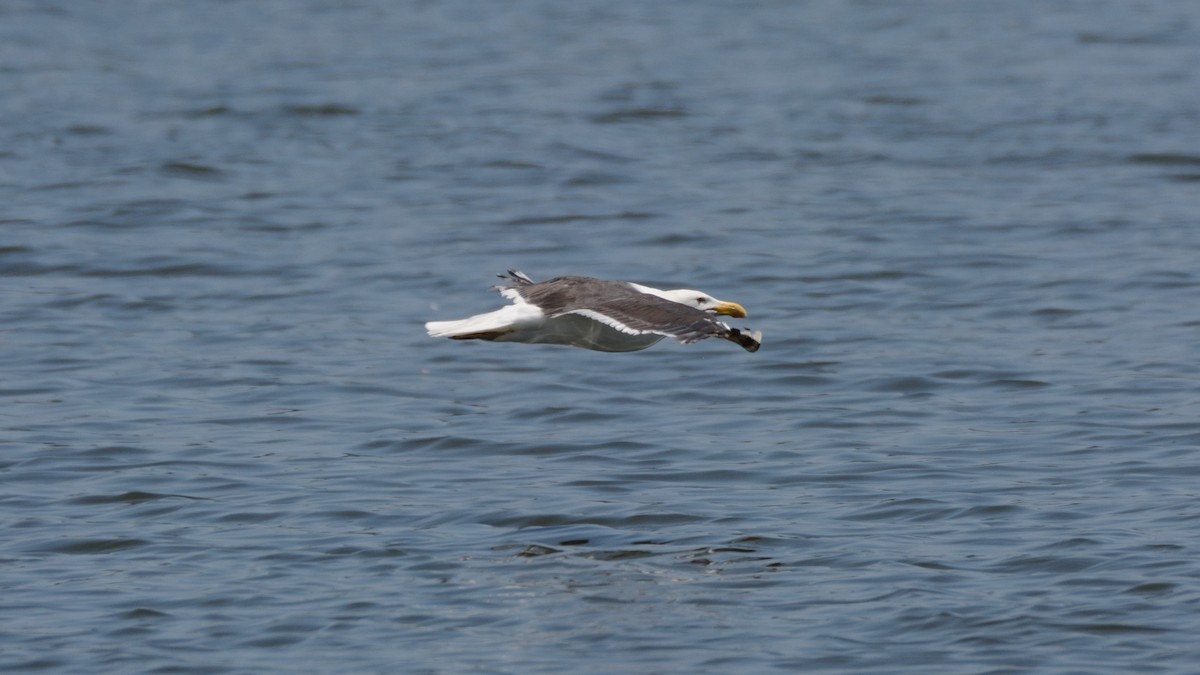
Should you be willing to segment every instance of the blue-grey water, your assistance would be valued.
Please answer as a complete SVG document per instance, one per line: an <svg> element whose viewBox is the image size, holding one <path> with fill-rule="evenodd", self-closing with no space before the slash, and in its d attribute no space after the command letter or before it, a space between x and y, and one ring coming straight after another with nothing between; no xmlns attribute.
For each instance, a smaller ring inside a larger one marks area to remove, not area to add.
<svg viewBox="0 0 1200 675"><path fill-rule="evenodd" d="M1198 2L662 2L150 2L18 0L0 6L0 671L88 673L479 672L1186 673L1200 664L1200 10ZM765 346L753 355L719 339L616 355L560 347L431 340L421 325L498 308L489 286L508 267L541 279L569 272L699 289L746 306Z"/></svg>

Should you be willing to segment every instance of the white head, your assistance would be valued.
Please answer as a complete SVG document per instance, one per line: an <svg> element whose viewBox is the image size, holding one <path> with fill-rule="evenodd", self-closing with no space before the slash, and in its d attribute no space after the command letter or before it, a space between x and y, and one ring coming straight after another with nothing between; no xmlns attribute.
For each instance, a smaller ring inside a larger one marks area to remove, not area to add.
<svg viewBox="0 0 1200 675"><path fill-rule="evenodd" d="M699 309L737 318L745 318L747 314L745 309L739 303L718 300L703 292L689 289L679 289L662 291L655 289L648 291L663 298Z"/></svg>

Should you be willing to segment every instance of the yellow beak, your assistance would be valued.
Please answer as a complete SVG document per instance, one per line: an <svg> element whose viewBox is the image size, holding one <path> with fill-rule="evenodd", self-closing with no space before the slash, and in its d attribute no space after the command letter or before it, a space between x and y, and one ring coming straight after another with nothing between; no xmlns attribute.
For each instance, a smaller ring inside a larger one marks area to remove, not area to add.
<svg viewBox="0 0 1200 675"><path fill-rule="evenodd" d="M715 306L711 308L716 314L731 316L737 318L745 318L747 313L744 307L738 303L721 301Z"/></svg>

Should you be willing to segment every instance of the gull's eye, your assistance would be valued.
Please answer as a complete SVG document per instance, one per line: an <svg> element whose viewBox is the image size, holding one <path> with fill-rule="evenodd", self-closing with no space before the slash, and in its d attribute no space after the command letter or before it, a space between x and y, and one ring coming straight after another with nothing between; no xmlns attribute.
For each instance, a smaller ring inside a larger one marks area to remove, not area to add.
<svg viewBox="0 0 1200 675"><path fill-rule="evenodd" d="M699 304L704 304L706 300L706 298L702 296L696 298L696 303Z"/></svg>

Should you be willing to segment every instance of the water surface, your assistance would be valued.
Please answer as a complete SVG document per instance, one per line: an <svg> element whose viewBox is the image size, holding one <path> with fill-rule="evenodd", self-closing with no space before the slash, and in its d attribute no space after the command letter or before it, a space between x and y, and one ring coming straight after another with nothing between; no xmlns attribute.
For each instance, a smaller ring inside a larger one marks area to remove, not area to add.
<svg viewBox="0 0 1200 675"><path fill-rule="evenodd" d="M0 529L0 666L10 671L141 672L1189 672L1199 658L1200 391L1198 286L1200 10L1183 3L634 3L10 3L0 10L0 363ZM429 340L420 323L492 310L501 300L486 288L508 267L541 279L572 272L701 290L745 305L765 344L755 355L718 340L615 355L554 347Z"/></svg>

